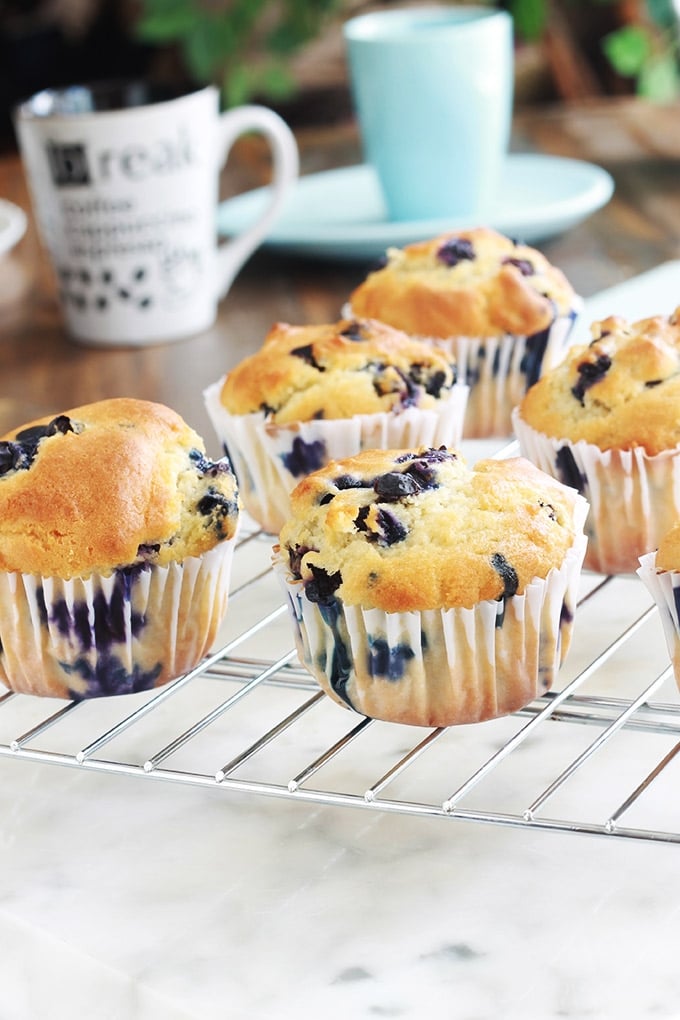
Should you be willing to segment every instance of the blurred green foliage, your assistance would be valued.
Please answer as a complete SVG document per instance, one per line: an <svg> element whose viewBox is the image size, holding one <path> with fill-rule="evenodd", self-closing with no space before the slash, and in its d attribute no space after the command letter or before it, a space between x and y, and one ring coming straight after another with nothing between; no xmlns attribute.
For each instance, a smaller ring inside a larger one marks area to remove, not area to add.
<svg viewBox="0 0 680 1020"><path fill-rule="evenodd" d="M234 106L256 97L275 101L287 98L295 91L295 81L289 67L291 57L321 32L333 16L348 8L347 0L141 0L141 14L135 29L138 39L157 46L176 46L189 77L198 82L216 84L221 90L224 106ZM680 96L680 50L674 0L639 0L639 18L605 35L599 42L607 60L616 73L633 81L637 93L654 100L666 100ZM533 43L541 39L549 23L552 0L480 0L489 4L504 3L513 15L516 37ZM616 0L565 0L563 9L578 20L585 7L616 3Z"/></svg>
<svg viewBox="0 0 680 1020"><path fill-rule="evenodd" d="M678 32L678 18L672 0L639 0L639 22L624 25L603 37L600 42L604 53L611 66L621 77L633 79L636 93L656 101L669 100L680 96L680 50ZM538 41L543 34L550 18L550 0L509 0L509 9L513 16L517 36L528 41ZM579 17L579 6L583 11L583 4L611 4L616 0L572 0L566 9L572 10L575 18Z"/></svg>
<svg viewBox="0 0 680 1020"><path fill-rule="evenodd" d="M295 90L295 82L288 68L289 58L305 44L317 36L330 16L340 5L340 0L205 0L141 0L141 15L136 27L136 36L143 41L157 46L176 45L188 74L196 82L214 84L220 88L224 105L233 106L247 101L254 96L265 97L273 100L286 98Z"/></svg>

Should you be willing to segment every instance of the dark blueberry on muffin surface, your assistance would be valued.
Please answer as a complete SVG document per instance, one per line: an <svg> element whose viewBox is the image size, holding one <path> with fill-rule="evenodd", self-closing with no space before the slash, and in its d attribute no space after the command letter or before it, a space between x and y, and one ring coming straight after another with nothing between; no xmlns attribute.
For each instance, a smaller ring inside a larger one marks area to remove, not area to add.
<svg viewBox="0 0 680 1020"><path fill-rule="evenodd" d="M472 260L476 257L473 245L470 240L463 238L450 238L441 245L437 252L437 259L446 265L452 267L465 260Z"/></svg>
<svg viewBox="0 0 680 1020"><path fill-rule="evenodd" d="M583 405L586 391L605 376L611 367L612 363L610 356L606 354L600 354L594 362L586 361L580 363L577 367L579 378L571 391L574 397Z"/></svg>

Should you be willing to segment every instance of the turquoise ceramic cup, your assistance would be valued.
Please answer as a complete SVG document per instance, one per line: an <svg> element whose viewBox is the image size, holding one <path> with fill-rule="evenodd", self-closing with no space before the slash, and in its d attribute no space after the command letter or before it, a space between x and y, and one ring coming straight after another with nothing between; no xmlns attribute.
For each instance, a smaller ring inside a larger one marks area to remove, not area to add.
<svg viewBox="0 0 680 1020"><path fill-rule="evenodd" d="M506 12L486 7L455 6L403 9L370 13L348 20L344 26L351 85L366 160L375 167L383 191L389 219L407 221L463 215L479 221L492 206L498 190L509 142L513 95L513 44L512 19Z"/></svg>

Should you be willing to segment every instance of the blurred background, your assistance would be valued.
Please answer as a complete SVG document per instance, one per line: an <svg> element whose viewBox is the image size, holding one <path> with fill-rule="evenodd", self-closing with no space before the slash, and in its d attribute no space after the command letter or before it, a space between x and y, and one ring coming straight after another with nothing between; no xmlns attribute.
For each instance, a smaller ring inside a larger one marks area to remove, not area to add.
<svg viewBox="0 0 680 1020"><path fill-rule="evenodd" d="M263 102L278 110L294 128L346 120L351 110L340 25L347 17L375 9L417 5L392 2L367 3L356 0L0 0L0 151L15 148L10 110L19 100L42 88L74 82L141 76L168 85L218 85L225 107L247 101ZM661 102L675 98L680 92L676 3L680 0L497 0L514 15L516 42L516 106L637 93Z"/></svg>

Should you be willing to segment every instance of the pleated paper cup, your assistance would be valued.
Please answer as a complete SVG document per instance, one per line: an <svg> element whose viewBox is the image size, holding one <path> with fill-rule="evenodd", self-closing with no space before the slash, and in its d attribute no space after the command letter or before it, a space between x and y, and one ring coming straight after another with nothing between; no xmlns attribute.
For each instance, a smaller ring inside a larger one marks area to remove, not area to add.
<svg viewBox="0 0 680 1020"><path fill-rule="evenodd" d="M222 542L201 556L164 566L144 565L120 568L107 576L97 574L69 580L18 573L0 573L0 680L14 691L73 700L146 691L162 685L195 667L211 647L227 608L229 582L235 538Z"/></svg>
<svg viewBox="0 0 680 1020"><path fill-rule="evenodd" d="M240 495L245 509L265 531L275 534L279 532L290 513L290 494L303 477L334 460L353 456L366 449L408 449L422 447L457 446L461 440L468 390L466 385L454 385L448 398L442 400L433 408L407 408L398 412L387 412L334 420L321 419L284 425L271 424L262 412L245 415L232 415L221 405L220 396L224 378L204 390L205 405L218 437L228 454L238 480Z"/></svg>
<svg viewBox="0 0 680 1020"><path fill-rule="evenodd" d="M583 440L576 442L546 436L528 425L517 411L513 414L513 424L522 455L547 473L578 490L590 503L591 509L586 526L589 542L584 565L588 569L605 574L634 573L639 565L639 557L657 548L660 540L680 515L680 446L651 456L641 447L628 450L604 450Z"/></svg>
<svg viewBox="0 0 680 1020"><path fill-rule="evenodd" d="M680 690L680 570L658 571L656 565L657 551L655 550L640 557L637 573L649 591L657 605L667 647L673 667L676 683Z"/></svg>
<svg viewBox="0 0 680 1020"><path fill-rule="evenodd" d="M583 304L581 298L576 298L572 307L567 314L558 316L548 328L530 336L508 334L498 337L482 337L452 336L444 339L420 336L416 339L441 347L455 360L459 381L468 385L470 391L465 416L463 435L465 439L507 437L512 434L512 410L519 403L530 386L534 384L544 372L558 364L565 356L571 331ZM343 313L351 318L351 307L346 307Z"/></svg>
<svg viewBox="0 0 680 1020"><path fill-rule="evenodd" d="M332 700L363 715L392 722L435 727L478 722L515 712L549 690L571 642L580 570L587 540L582 533L577 536L562 565L528 585L524 593L506 599L484 601L473 607L398 613L345 605L336 597L323 606L306 598L304 582L293 578L281 553L274 558L274 569L285 590L299 658ZM576 510L582 522L588 507L580 499Z"/></svg>

